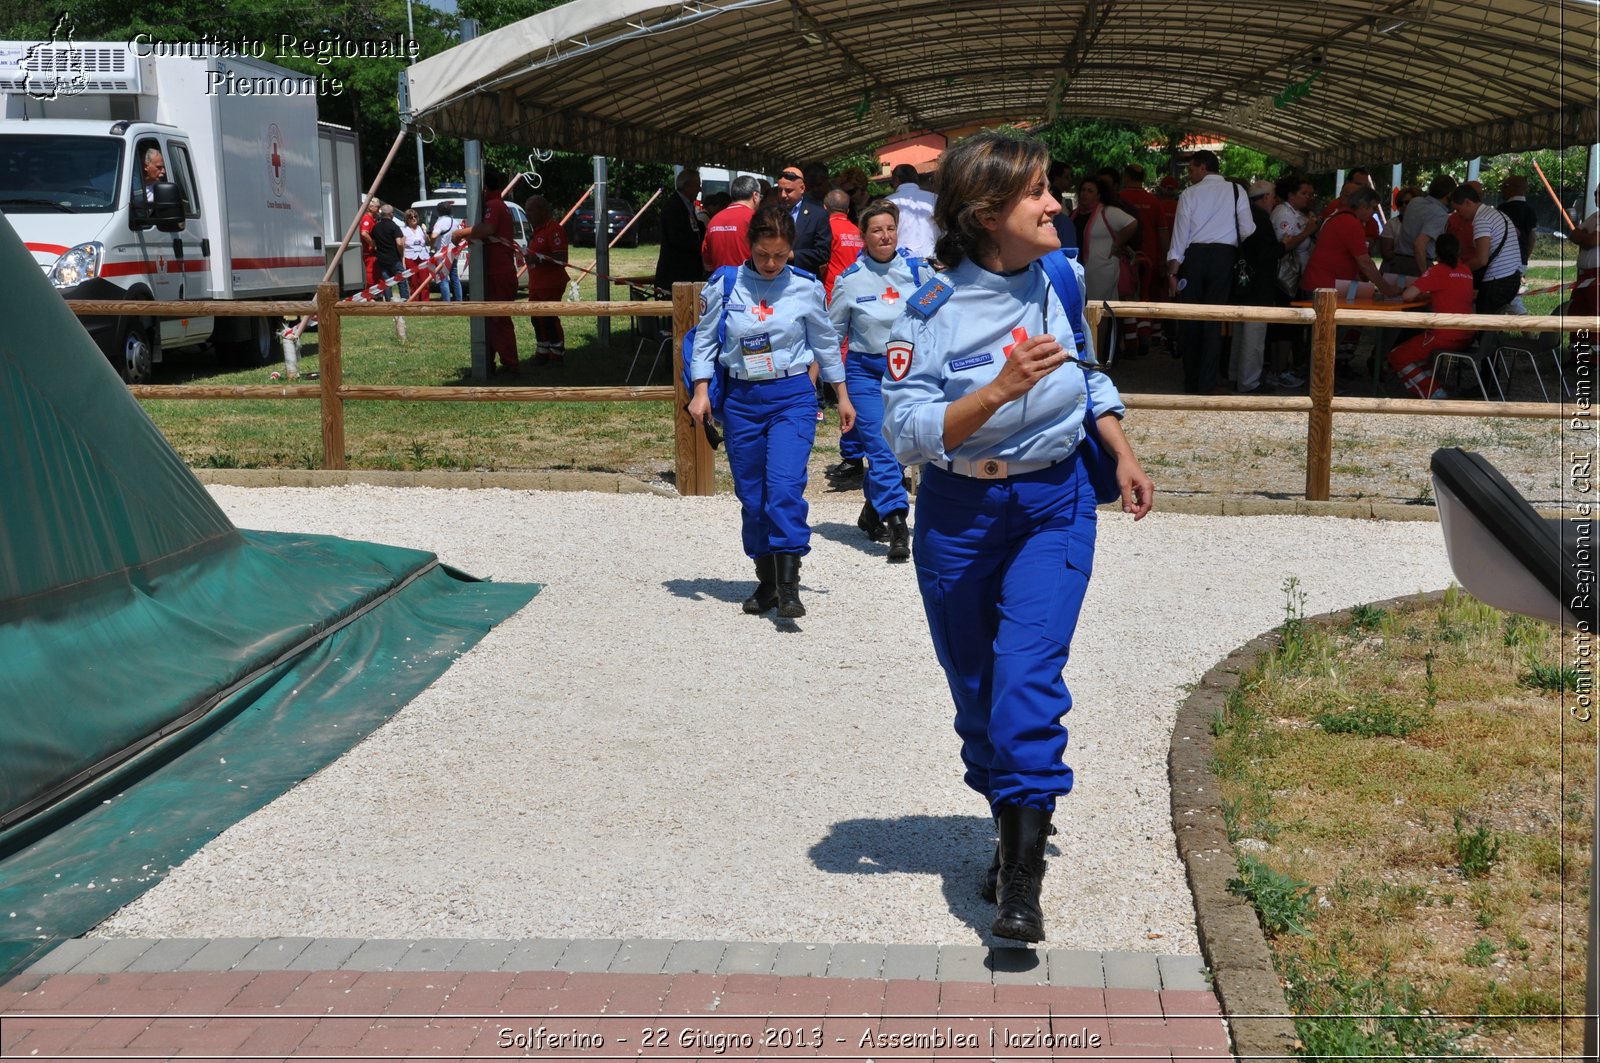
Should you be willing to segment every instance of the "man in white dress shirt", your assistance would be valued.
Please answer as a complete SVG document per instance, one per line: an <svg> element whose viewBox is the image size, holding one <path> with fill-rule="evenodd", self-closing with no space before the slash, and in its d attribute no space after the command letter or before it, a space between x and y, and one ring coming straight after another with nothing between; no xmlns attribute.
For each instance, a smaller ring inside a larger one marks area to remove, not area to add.
<svg viewBox="0 0 1600 1063"><path fill-rule="evenodd" d="M920 258L928 258L934 254L935 245L941 233L933 219L933 210L937 198L934 193L922 190L918 184L918 176L915 166L903 162L892 169L891 178L898 186L886 198L899 208L898 234L900 245L907 248Z"/></svg>
<svg viewBox="0 0 1600 1063"><path fill-rule="evenodd" d="M1220 175L1218 157L1209 150L1194 151L1188 163L1189 187L1180 195L1168 256L1169 284L1180 302L1225 305L1232 301L1233 270L1239 243L1254 232L1255 226L1244 191ZM1221 322L1182 321L1179 330L1186 392L1193 394L1225 394L1218 386L1221 340Z"/></svg>

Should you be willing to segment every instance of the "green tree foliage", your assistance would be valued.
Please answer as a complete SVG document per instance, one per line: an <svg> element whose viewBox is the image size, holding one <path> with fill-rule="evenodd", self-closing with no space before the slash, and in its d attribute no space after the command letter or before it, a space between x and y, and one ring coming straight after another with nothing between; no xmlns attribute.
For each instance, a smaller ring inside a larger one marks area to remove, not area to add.
<svg viewBox="0 0 1600 1063"><path fill-rule="evenodd" d="M1122 168L1131 162L1145 167L1152 179L1168 170L1168 161L1181 137L1181 131L1152 125L1136 125L1106 120L1061 117L1049 125L1036 130L1034 135L1048 144L1052 160L1069 163L1077 175L1092 174L1101 167Z"/></svg>

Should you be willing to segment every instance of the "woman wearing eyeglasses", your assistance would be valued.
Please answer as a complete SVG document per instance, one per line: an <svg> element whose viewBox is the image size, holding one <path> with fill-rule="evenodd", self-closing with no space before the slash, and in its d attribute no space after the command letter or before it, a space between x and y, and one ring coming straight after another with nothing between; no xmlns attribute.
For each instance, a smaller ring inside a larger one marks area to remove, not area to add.
<svg viewBox="0 0 1600 1063"><path fill-rule="evenodd" d="M849 399L838 336L826 312L821 281L789 264L796 228L788 209L775 204L758 210L748 225L750 259L738 269L726 296L722 268L703 287L690 375L695 387L687 411L699 426L711 412L708 384L719 364L727 373L723 420L730 469L740 503L744 552L754 561L759 583L741 607L752 616L776 608L780 618L800 618L807 614L798 592L801 558L810 551L810 535L804 491L816 430L816 397L808 372L816 364L823 380L836 386L841 428L847 431L854 425L855 411Z"/></svg>

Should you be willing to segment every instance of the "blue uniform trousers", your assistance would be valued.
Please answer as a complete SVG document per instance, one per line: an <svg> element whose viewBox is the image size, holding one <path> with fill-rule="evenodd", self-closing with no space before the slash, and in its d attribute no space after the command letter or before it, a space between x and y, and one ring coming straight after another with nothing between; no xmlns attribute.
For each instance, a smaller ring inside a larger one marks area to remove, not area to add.
<svg viewBox="0 0 1600 1063"><path fill-rule="evenodd" d="M903 481L902 468L890 447L883 431L882 381L886 370L886 354L853 353L846 361L847 391L857 415L856 427L868 465L863 486L866 499L880 516L909 508Z"/></svg>
<svg viewBox="0 0 1600 1063"><path fill-rule="evenodd" d="M1061 719L1073 704L1062 674L1091 573L1096 533L1094 494L1077 455L1050 468L1001 480L968 479L929 464L917 497L914 550L917 575L938 660L946 673L956 707L955 728L961 739L966 783L997 808L1006 803L1053 811L1056 796L1070 792L1074 773L1062 762L1069 735Z"/></svg>
<svg viewBox="0 0 1600 1063"><path fill-rule="evenodd" d="M867 451L864 445L859 424L847 432L841 433L839 451L842 459L859 460L866 456ZM855 398L852 393L851 398L853 404Z"/></svg>
<svg viewBox="0 0 1600 1063"><path fill-rule="evenodd" d="M724 411L724 429L729 463L737 495L742 505L742 535L744 550L752 558L778 553L803 554L809 553L808 505L804 497L808 464L816 435L816 393L806 373L762 382L728 379Z"/></svg>

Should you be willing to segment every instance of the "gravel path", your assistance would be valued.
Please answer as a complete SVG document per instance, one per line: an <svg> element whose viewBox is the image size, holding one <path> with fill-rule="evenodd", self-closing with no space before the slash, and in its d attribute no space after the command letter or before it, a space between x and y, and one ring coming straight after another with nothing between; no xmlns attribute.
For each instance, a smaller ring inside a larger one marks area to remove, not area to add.
<svg viewBox="0 0 1600 1063"><path fill-rule="evenodd" d="M257 490L212 488L240 526L330 533L428 549L474 575L547 584L530 606L497 629L385 727L335 764L228 831L99 929L108 936L615 937L979 944L992 914L974 892L992 836L982 803L962 785L948 694L932 654L910 566L891 566L852 527L858 503L836 495L813 502L814 549L801 576L810 616L794 624L743 616L737 604L749 588L733 497L681 500L650 496L359 487ZM1219 518L1156 513L1140 525L1103 513L1096 573L1067 674L1078 705L1068 718L1078 789L1063 802L1045 898L1051 943L1094 950L1197 951L1192 907L1170 829L1165 755L1178 700L1217 658L1284 618L1284 578L1299 577L1310 613L1445 586L1450 577L1437 524L1285 517Z"/></svg>

